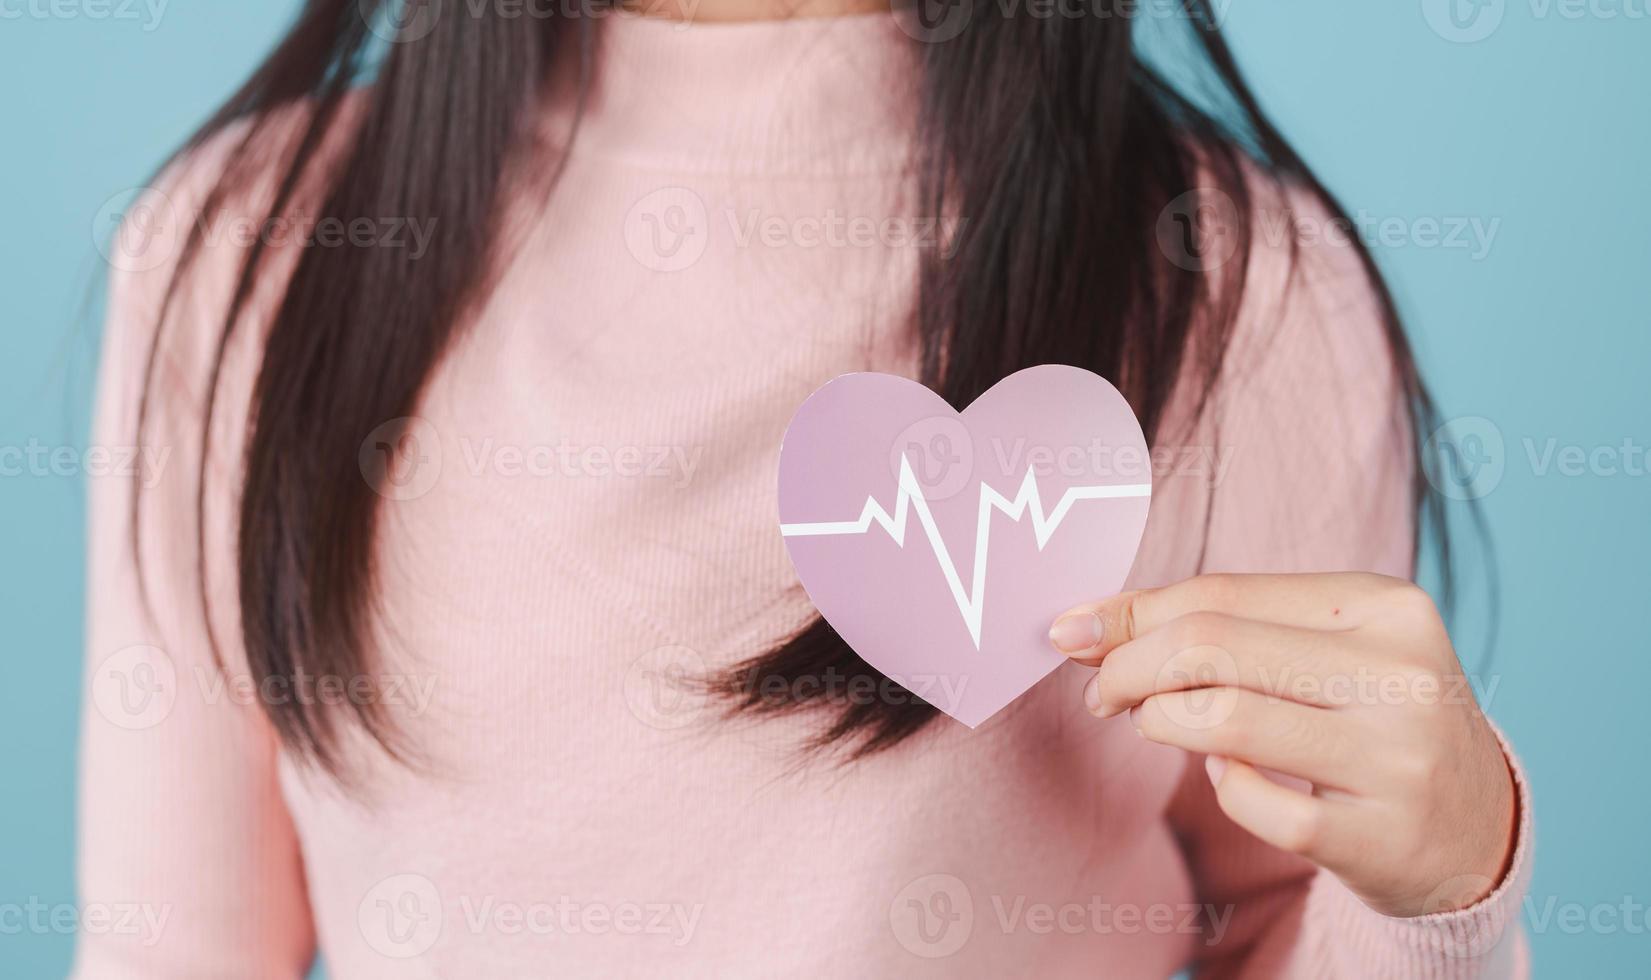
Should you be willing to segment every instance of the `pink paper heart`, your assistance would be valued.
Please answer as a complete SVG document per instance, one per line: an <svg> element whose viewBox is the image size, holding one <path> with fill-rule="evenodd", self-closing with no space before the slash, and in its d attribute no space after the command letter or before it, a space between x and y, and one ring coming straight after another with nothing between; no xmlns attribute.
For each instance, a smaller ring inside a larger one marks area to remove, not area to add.
<svg viewBox="0 0 1651 980"><path fill-rule="evenodd" d="M822 615L868 663L958 720L974 728L1042 679L1065 659L1047 641L1051 618L1072 605L1109 596L1123 587L1144 531L1151 493L1151 463L1140 425L1122 395L1107 380L1077 367L1041 364L1001 380L960 414L926 387L904 378L871 372L840 376L814 392L795 413L781 446L778 509L787 549L803 585ZM986 545L979 571L975 560L979 542Z"/></svg>

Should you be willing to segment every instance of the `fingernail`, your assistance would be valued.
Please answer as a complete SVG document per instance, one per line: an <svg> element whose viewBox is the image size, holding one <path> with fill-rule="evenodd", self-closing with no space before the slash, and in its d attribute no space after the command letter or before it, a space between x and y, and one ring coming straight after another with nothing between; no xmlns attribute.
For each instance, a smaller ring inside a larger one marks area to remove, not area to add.
<svg viewBox="0 0 1651 980"><path fill-rule="evenodd" d="M1129 709L1128 716L1130 723L1139 736L1145 737L1141 730L1140 719L1141 707L1138 705Z"/></svg>
<svg viewBox="0 0 1651 980"><path fill-rule="evenodd" d="M1205 767L1209 778L1213 786L1219 786L1227 766L1227 760L1223 757L1215 755L1206 756Z"/></svg>
<svg viewBox="0 0 1651 980"><path fill-rule="evenodd" d="M1097 676L1088 681L1083 692L1083 698L1086 708L1093 714L1097 714L1102 710L1103 704Z"/></svg>
<svg viewBox="0 0 1651 980"><path fill-rule="evenodd" d="M1049 632L1049 638L1055 648L1064 653L1072 653L1088 649L1095 646L1101 641L1103 634L1103 625L1101 620L1095 613L1089 612L1065 616L1054 623Z"/></svg>

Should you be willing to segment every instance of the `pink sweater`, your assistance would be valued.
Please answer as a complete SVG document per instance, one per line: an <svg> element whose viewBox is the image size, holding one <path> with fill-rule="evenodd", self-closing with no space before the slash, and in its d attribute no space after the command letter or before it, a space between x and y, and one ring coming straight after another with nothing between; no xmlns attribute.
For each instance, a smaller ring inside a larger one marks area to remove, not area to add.
<svg viewBox="0 0 1651 980"><path fill-rule="evenodd" d="M206 569L194 561L193 478L205 373L241 244L221 234L169 331L160 360L142 529L157 621L143 617L129 558L125 479L92 486L87 713L84 720L79 873L84 904L113 907L108 924L82 930L80 978L301 977L318 949L332 977L745 976L1166 976L1185 966L1216 977L1517 976L1526 970L1516 914L1529 873L1528 796L1512 873L1476 907L1400 921L1371 912L1329 875L1257 842L1219 813L1199 760L1084 713L1078 688L1089 672L1069 664L976 732L949 721L895 751L843 767L795 754L817 716L732 722L669 679L762 652L812 615L778 536L774 486L779 438L792 410L822 381L851 370L911 371L911 346L899 327L924 226L902 202L911 116L909 49L885 17L692 27L626 20L607 24L595 96L562 180L478 322L439 368L418 414L419 465L386 490L380 552L383 619L370 667L394 718L435 763L429 773L401 768L358 746L356 798L293 763L274 738L257 698L340 695L336 688L253 691L237 648L232 533L241 415L258 354L257 330L242 330L229 352L211 468ZM1289 289L1280 240L1259 242L1229 383L1181 470L1161 474L1133 585L1162 584L1205 570L1373 570L1406 575L1411 557L1404 439L1371 299L1345 249L1310 246ZM145 350L168 266L126 260L115 276L96 441L128 447ZM228 141L219 140L170 178L157 202L190 221ZM229 663L227 677L213 670L195 592L204 574ZM254 314L266 315L280 277L269 277Z"/></svg>

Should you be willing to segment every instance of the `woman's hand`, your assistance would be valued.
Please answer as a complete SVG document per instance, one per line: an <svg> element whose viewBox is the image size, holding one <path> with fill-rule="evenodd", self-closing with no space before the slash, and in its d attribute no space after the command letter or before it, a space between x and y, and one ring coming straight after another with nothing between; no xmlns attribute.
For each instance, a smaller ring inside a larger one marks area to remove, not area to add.
<svg viewBox="0 0 1651 980"><path fill-rule="evenodd" d="M1484 897L1501 880L1509 860L1517 817L1515 788L1501 747L1474 699L1438 613L1426 593L1409 582L1371 574L1203 575L1160 589L1128 593L1063 613L1050 632L1052 643L1074 660L1099 669L1083 692L1089 711L1102 718L1125 712L1145 738L1209 756L1207 767L1223 812L1258 838L1328 868L1370 907L1387 915L1408 916L1466 906ZM1312 783L1305 791L1278 784L1255 766Z"/></svg>

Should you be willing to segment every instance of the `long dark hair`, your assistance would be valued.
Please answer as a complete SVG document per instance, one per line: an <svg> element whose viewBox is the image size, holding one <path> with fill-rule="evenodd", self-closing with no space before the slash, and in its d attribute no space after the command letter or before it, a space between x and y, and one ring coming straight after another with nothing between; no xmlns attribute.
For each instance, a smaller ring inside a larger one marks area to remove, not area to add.
<svg viewBox="0 0 1651 980"><path fill-rule="evenodd" d="M380 500L359 469L362 439L389 420L410 416L433 368L484 293L505 243L501 218L516 161L538 150L529 126L554 60L574 56L588 78L596 8L525 20L487 4L410 12L390 0L309 0L294 28L247 82L179 152L186 153L237 125L245 128L207 201L223 200L273 155L280 162L269 217L283 213L320 165L323 220L394 214L423 216L434 234L423 254L389 248L303 249L271 324L251 402L238 531L240 631L255 679L361 675L374 602L373 546ZM1258 107L1223 40L1208 0L1186 0L1178 13L1220 106L1195 105L1139 52L1131 0L1080 16L1036 16L982 0L953 0L914 25L963 24L953 35L922 40L917 186L924 214L968 216L947 249L925 250L912 317L922 348L921 379L960 409L1007 373L1041 362L1080 364L1114 380L1156 440L1177 384L1192 377L1200 409L1217 382L1242 291L1256 174L1293 187L1344 220L1346 216ZM832 702L828 686L791 683L800 678L878 676L819 619L772 651L712 681L737 712L814 707L834 712L819 739L861 754L891 747L922 728L936 712L914 697ZM399 757L397 730L370 699L350 699L348 709L293 700L264 707L293 754L339 773L341 726L355 723ZM1215 187L1232 202L1240 253L1213 269L1178 260L1159 243L1160 217L1193 187ZM1397 377L1416 429L1433 416L1389 296L1367 252L1354 243L1382 310ZM223 355L270 256L262 241L249 251L224 318L200 432L210 434ZM757 695L766 677L821 696L780 704ZM137 425L142 430L167 316L163 309ZM303 124L277 139L271 119L300 107ZM201 246L195 232L186 241L171 295ZM383 24L405 19L399 43L376 44ZM207 475L203 451L196 518L204 508ZM1418 467L1416 504L1427 498Z"/></svg>

